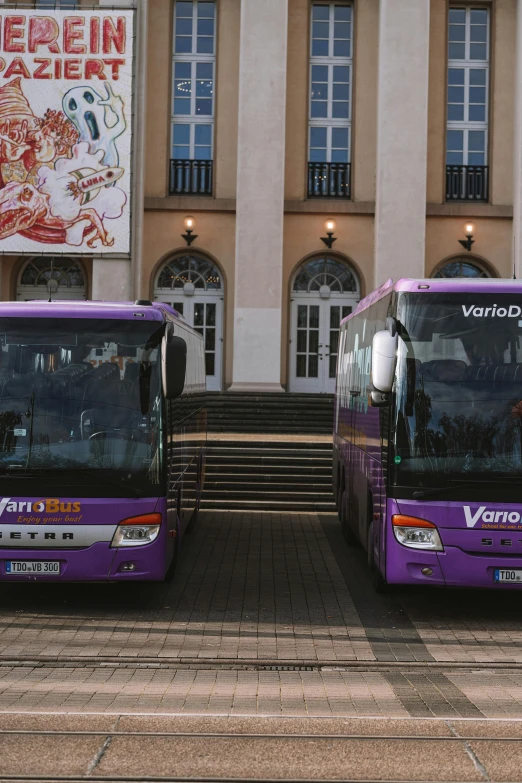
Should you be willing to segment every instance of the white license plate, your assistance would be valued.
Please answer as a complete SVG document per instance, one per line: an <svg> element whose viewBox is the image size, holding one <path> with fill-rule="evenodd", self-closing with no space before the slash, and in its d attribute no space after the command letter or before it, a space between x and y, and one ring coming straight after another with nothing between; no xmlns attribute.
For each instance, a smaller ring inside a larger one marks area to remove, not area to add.
<svg viewBox="0 0 522 783"><path fill-rule="evenodd" d="M5 568L7 574L60 574L60 565L59 561L6 561Z"/></svg>
<svg viewBox="0 0 522 783"><path fill-rule="evenodd" d="M494 582L509 582L522 583L522 569L495 569L494 574Z"/></svg>

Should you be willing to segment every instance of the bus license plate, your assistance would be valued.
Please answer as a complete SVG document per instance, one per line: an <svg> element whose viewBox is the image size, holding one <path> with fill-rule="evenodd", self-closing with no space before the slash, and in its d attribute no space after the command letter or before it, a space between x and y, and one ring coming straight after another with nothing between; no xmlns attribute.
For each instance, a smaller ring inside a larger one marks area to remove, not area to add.
<svg viewBox="0 0 522 783"><path fill-rule="evenodd" d="M495 569L494 574L494 582L518 582L522 583L522 569Z"/></svg>
<svg viewBox="0 0 522 783"><path fill-rule="evenodd" d="M60 574L60 565L59 561L6 561L5 566L6 574Z"/></svg>

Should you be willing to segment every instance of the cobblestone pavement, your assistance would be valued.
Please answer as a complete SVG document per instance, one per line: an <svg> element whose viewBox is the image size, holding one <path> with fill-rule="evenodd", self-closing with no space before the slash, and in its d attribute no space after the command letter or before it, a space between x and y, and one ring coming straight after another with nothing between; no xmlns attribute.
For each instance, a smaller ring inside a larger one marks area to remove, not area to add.
<svg viewBox="0 0 522 783"><path fill-rule="evenodd" d="M522 718L522 597L519 593L403 589L378 597L371 588L362 551L346 547L336 519L328 515L290 515L275 513L204 512L195 531L188 537L173 583L162 585L0 585L0 711L23 711L308 716L363 716L473 718Z"/></svg>

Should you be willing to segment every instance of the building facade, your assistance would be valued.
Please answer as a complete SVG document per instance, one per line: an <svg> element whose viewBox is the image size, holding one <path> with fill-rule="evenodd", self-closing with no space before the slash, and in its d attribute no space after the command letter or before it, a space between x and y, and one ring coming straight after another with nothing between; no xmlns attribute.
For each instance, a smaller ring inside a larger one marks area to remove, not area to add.
<svg viewBox="0 0 522 783"><path fill-rule="evenodd" d="M1 299L27 299L46 295L49 276L58 281L56 296L75 298L149 298L171 303L205 335L209 389L311 392L333 392L339 323L363 296L392 276L522 276L522 2L499 0L457 3L446 0L144 0L106 6L136 8L132 258L66 254L55 256L2 254ZM34 7L67 10L79 15L97 3L41 0Z"/></svg>

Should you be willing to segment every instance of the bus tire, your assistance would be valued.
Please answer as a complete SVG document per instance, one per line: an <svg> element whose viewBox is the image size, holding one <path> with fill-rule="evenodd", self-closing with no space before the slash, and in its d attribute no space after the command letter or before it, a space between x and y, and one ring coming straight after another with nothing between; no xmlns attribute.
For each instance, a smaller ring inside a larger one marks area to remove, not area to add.
<svg viewBox="0 0 522 783"><path fill-rule="evenodd" d="M390 586L382 574L375 561L373 543L373 522L369 527L367 540L368 550L368 564L370 571L372 586L377 594L386 594L390 592Z"/></svg>
<svg viewBox="0 0 522 783"><path fill-rule="evenodd" d="M341 497L340 510L340 517L342 533L346 543L350 546L356 546L359 542L353 530L349 524L347 510L347 497L346 492L343 492Z"/></svg>

